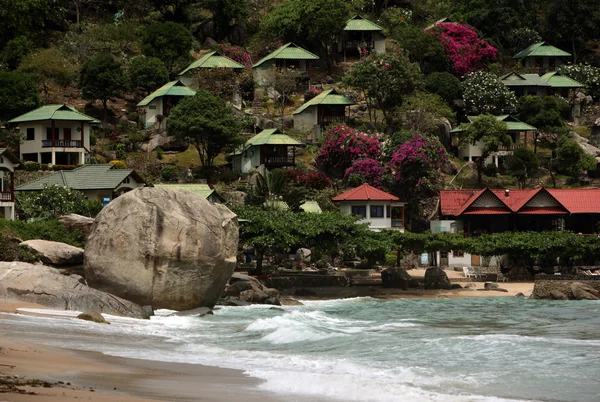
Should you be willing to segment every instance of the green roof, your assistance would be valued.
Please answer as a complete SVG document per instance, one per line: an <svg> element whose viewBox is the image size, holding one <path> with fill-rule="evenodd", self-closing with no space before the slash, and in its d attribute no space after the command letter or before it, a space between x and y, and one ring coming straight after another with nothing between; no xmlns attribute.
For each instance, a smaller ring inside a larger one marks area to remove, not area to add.
<svg viewBox="0 0 600 402"><path fill-rule="evenodd" d="M345 26L344 31L383 31L382 27L370 21L365 19L360 16L356 16L349 20Z"/></svg>
<svg viewBox="0 0 600 402"><path fill-rule="evenodd" d="M8 123L15 123L35 121L53 120L74 121L80 121L92 123L99 123L101 122L92 117L79 112L75 108L62 104L53 104L51 105L46 105L17 117L8 121Z"/></svg>
<svg viewBox="0 0 600 402"><path fill-rule="evenodd" d="M311 106L321 105L353 105L356 103L342 95L337 93L333 88L329 90L325 91L306 102L299 108L292 113L295 114L299 114Z"/></svg>
<svg viewBox="0 0 600 402"><path fill-rule="evenodd" d="M21 164L22 163L19 158L5 148L0 148L0 156L6 158L11 161L13 165L17 166Z"/></svg>
<svg viewBox="0 0 600 402"><path fill-rule="evenodd" d="M191 96L195 95L195 91L187 87L182 83L178 80L169 82L153 92L136 105L139 107L146 106L156 98L164 96Z"/></svg>
<svg viewBox="0 0 600 402"><path fill-rule="evenodd" d="M305 212L314 213L322 213L322 210L319 205L316 201L307 201L302 204L299 208Z"/></svg>
<svg viewBox="0 0 600 402"><path fill-rule="evenodd" d="M220 54L214 51L203 56L189 65L186 69L185 69L178 75L183 75L189 71L194 69L201 68L222 68L243 69L244 67L243 65L227 57Z"/></svg>
<svg viewBox="0 0 600 402"><path fill-rule="evenodd" d="M282 46L261 59L257 63L252 66L254 68L259 66L265 62L269 60L275 59L296 60L315 60L320 58L312 53L290 42Z"/></svg>
<svg viewBox="0 0 600 402"><path fill-rule="evenodd" d="M303 143L292 138L287 135L280 133L278 129L267 129L263 130L259 133L248 140L243 146L230 155L239 155L249 148L253 146L272 145L283 145L300 146L304 146Z"/></svg>
<svg viewBox="0 0 600 402"><path fill-rule="evenodd" d="M59 171L43 178L26 183L16 188L15 191L38 191L43 190L46 186L55 185L66 187L78 190L97 190L114 189L120 185L127 177L132 176L138 183L144 183L144 180L132 169L117 169L112 165L106 163L101 165L85 165L73 170L67 170Z"/></svg>
<svg viewBox="0 0 600 402"><path fill-rule="evenodd" d="M549 84L543 81L539 75L540 74L519 74L513 72L500 77L500 81L507 86L549 86Z"/></svg>
<svg viewBox="0 0 600 402"><path fill-rule="evenodd" d="M218 199L222 202L224 202L224 200L214 189L210 188L208 184L156 184L153 186L159 188L178 189L185 190L201 196L206 199L212 196Z"/></svg>
<svg viewBox="0 0 600 402"><path fill-rule="evenodd" d="M559 74L556 72L550 72L545 74L541 78L541 80L549 85L554 88L579 88L584 87L584 85L566 76Z"/></svg>
<svg viewBox="0 0 600 402"><path fill-rule="evenodd" d="M499 115L494 117L499 121L505 122L508 131L516 131L520 132L527 131L537 131L537 128L523 122L512 116L508 115ZM457 133L465 131L459 126L450 131L452 133ZM472 116L468 116L469 121L472 121L474 117Z"/></svg>
<svg viewBox="0 0 600 402"><path fill-rule="evenodd" d="M513 59L520 59L528 57L541 57L545 56L552 57L567 57L571 56L571 54L546 43L547 42L540 42L531 45L525 49L513 56Z"/></svg>

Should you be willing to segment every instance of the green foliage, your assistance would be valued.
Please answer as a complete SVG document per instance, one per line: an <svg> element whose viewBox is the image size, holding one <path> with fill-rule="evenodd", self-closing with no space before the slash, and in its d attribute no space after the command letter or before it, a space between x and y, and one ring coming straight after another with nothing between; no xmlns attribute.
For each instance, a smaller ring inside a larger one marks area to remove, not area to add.
<svg viewBox="0 0 600 402"><path fill-rule="evenodd" d="M403 51L407 52L408 56L411 61L419 64L421 69L425 73L429 73L437 71L445 71L451 69L451 63L439 39L429 31L426 31L420 26L408 24L401 24L392 32L392 37L398 44Z"/></svg>
<svg viewBox="0 0 600 402"><path fill-rule="evenodd" d="M517 148L506 160L506 170L508 174L516 178L522 188L525 188L528 179L531 173L539 169L540 163L536 154L530 148Z"/></svg>
<svg viewBox="0 0 600 402"><path fill-rule="evenodd" d="M418 65L410 62L405 56L398 52L389 52L385 54L372 54L365 57L353 65L352 69L342 78L345 84L358 89L364 93L369 103L381 109L386 118L390 113L391 109L402 104L404 97L414 92L421 84L421 73Z"/></svg>
<svg viewBox="0 0 600 402"><path fill-rule="evenodd" d="M201 161L204 167L213 167L215 157L225 149L232 149L241 144L242 140L240 135L241 123L223 101L206 91L200 90L193 96L185 97L177 106L173 108L167 122L167 130L169 135L188 140L197 150Z"/></svg>
<svg viewBox="0 0 600 402"><path fill-rule="evenodd" d="M41 167L40 163L38 162L26 161L24 164L25 170L30 171L39 171Z"/></svg>
<svg viewBox="0 0 600 402"><path fill-rule="evenodd" d="M52 1L44 0L0 0L0 20L2 23L0 26L0 37L5 41L18 36L36 33L42 30L47 19L55 12Z"/></svg>
<svg viewBox="0 0 600 402"><path fill-rule="evenodd" d="M81 191L55 185L46 186L43 191L27 192L18 192L16 199L16 205L19 211L27 218L57 218L63 215L73 213L91 217L95 217L102 208L102 204L97 200L88 200Z"/></svg>
<svg viewBox="0 0 600 402"><path fill-rule="evenodd" d="M159 59L155 57L145 57L142 56L133 58L127 70L127 75L130 83L133 88L139 87L145 89L147 93L149 93L166 83L169 79L169 73L163 62Z"/></svg>
<svg viewBox="0 0 600 402"><path fill-rule="evenodd" d="M541 97L528 95L521 98L519 104L519 119L537 128L542 131L549 131L555 128L565 126L561 115L566 112L569 108L568 102L559 96L553 96Z"/></svg>
<svg viewBox="0 0 600 402"><path fill-rule="evenodd" d="M0 72L0 120L7 120L16 117L40 106L42 102L37 89L33 81L29 75L19 71L12 71L10 72Z"/></svg>
<svg viewBox="0 0 600 402"><path fill-rule="evenodd" d="M492 114L509 113L517 109L517 100L515 94L511 91L493 74L482 71L478 71L468 74L462 84L463 90L463 98L467 112L473 114L491 113Z"/></svg>
<svg viewBox="0 0 600 402"><path fill-rule="evenodd" d="M558 68L558 72L579 82L584 85L586 94L592 96L597 102L600 98L600 68L590 65L577 64L573 65L563 65Z"/></svg>
<svg viewBox="0 0 600 402"><path fill-rule="evenodd" d="M79 85L82 91L82 96L89 101L93 101L97 99L102 101L104 108L104 117L106 120L107 104L108 99L115 96L121 96L123 92L127 87L127 81L120 64L109 56L101 54L86 62L82 67L79 79Z"/></svg>
<svg viewBox="0 0 600 402"><path fill-rule="evenodd" d="M177 181L179 174L179 169L174 165L167 165L160 171L161 180L165 182Z"/></svg>
<svg viewBox="0 0 600 402"><path fill-rule="evenodd" d="M398 119L400 124L403 128L417 132L429 134L436 134L439 132L440 118L447 118L452 124L455 120L454 114L448 105L438 95L421 92L417 92L407 97L400 108L396 111L395 115Z"/></svg>
<svg viewBox="0 0 600 402"><path fill-rule="evenodd" d="M52 85L57 85L61 87L65 87L71 84L76 79L76 70L72 63L63 57L59 55L52 49L45 49L38 52L31 53L24 58L19 67L19 70L29 74L45 96L48 96Z"/></svg>
<svg viewBox="0 0 600 402"><path fill-rule="evenodd" d="M482 141L484 147L481 151L481 156L475 161L478 174L478 184L482 183L482 174L485 167L485 160L489 157L492 152L497 152L500 146L511 146L512 140L507 131L506 123L498 120L493 115L482 115L473 119L472 122L464 126L465 130L460 142L467 144L475 144Z"/></svg>
<svg viewBox="0 0 600 402"><path fill-rule="evenodd" d="M29 240L39 239L60 242L72 245L78 247L84 247L86 237L82 232L77 230L71 231L67 230L65 226L55 219L42 220L29 223L24 221L9 221L0 219L0 237L2 232L6 234L11 233L14 237L18 237L24 241ZM2 244L2 240L0 240L0 245Z"/></svg>
<svg viewBox="0 0 600 402"><path fill-rule="evenodd" d="M495 177L498 173L498 168L494 163L490 163L486 165L483 171L483 174L489 177Z"/></svg>
<svg viewBox="0 0 600 402"><path fill-rule="evenodd" d="M233 22L239 24L245 21L249 15L249 2L246 0L201 0L200 2L203 7L209 10L213 13L213 20L215 24L215 28L217 35L216 40L223 40L230 34L234 25Z"/></svg>
<svg viewBox="0 0 600 402"><path fill-rule="evenodd" d="M162 61L171 74L177 61L182 58L189 58L189 52L192 46L192 38L189 31L183 25L172 22L156 22L147 26L142 32L141 38L142 40L142 50L143 54L149 57L156 57Z"/></svg>
<svg viewBox="0 0 600 402"><path fill-rule="evenodd" d="M576 178L585 171L594 170L596 169L596 162L594 157L585 153L583 149L575 142L571 140L566 136L561 136L558 141L556 151L556 160L558 167L558 171L572 177Z"/></svg>
<svg viewBox="0 0 600 402"><path fill-rule="evenodd" d="M7 42L2 53L1 59L3 63L5 63L10 70L16 69L19 65L24 57L31 53L34 47L34 45L27 37L23 36L19 36Z"/></svg>
<svg viewBox="0 0 600 402"><path fill-rule="evenodd" d="M538 43L543 41L542 37L540 36L538 32L532 29L528 28L518 28L513 30L512 30L509 36L509 41L512 47L517 50L522 50L535 43Z"/></svg>
<svg viewBox="0 0 600 402"><path fill-rule="evenodd" d="M429 92L438 95L450 105L455 100L462 98L462 89L460 80L450 73L446 72L437 72L429 75L425 78L424 85L424 89Z"/></svg>

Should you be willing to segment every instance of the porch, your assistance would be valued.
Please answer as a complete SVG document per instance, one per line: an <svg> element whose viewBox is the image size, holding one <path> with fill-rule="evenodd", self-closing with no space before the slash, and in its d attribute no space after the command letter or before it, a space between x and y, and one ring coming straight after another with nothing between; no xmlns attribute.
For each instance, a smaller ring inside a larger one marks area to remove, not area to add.
<svg viewBox="0 0 600 402"><path fill-rule="evenodd" d="M83 146L81 141L65 140L43 140L42 143L42 147L45 148L57 147L62 148L82 148Z"/></svg>
<svg viewBox="0 0 600 402"><path fill-rule="evenodd" d="M295 146L279 145L266 145L261 147L261 164L264 164L267 169L282 168L282 167L295 166Z"/></svg>

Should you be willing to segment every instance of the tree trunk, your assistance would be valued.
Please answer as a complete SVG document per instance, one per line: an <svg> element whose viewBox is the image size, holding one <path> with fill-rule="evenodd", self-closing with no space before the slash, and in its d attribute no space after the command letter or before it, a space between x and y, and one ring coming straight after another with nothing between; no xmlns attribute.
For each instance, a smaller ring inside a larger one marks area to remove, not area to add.
<svg viewBox="0 0 600 402"><path fill-rule="evenodd" d="M397 252L396 259L396 266L399 267L400 267L401 261L401 249L397 249L396 252Z"/></svg>
<svg viewBox="0 0 600 402"><path fill-rule="evenodd" d="M551 177L553 185L553 188L556 188L556 181L552 167L552 165L553 159L551 157L549 164L549 170Z"/></svg>
<svg viewBox="0 0 600 402"><path fill-rule="evenodd" d="M103 123L106 123L107 117L107 100L102 100L103 108Z"/></svg>

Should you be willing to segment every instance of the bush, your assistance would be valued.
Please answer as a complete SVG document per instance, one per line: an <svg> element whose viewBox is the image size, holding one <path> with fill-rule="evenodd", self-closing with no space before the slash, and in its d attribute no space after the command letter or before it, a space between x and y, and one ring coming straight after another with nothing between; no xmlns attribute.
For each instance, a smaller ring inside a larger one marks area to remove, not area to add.
<svg viewBox="0 0 600 402"><path fill-rule="evenodd" d="M312 99L318 95L322 93L322 92L320 89L316 88L310 88L309 90L305 92L304 97L304 101L307 102Z"/></svg>
<svg viewBox="0 0 600 402"><path fill-rule="evenodd" d="M387 172L382 163L374 159L365 159L354 162L350 168L346 169L344 176L350 186L357 186L364 183L368 183L376 187L381 187L383 175Z"/></svg>
<svg viewBox="0 0 600 402"><path fill-rule="evenodd" d="M483 174L489 177L494 177L498 174L498 170L497 166L494 163L490 163L486 165L484 169Z"/></svg>
<svg viewBox="0 0 600 402"><path fill-rule="evenodd" d="M25 170L30 171L37 171L41 169L41 164L37 162L32 162L28 161L24 163Z"/></svg>
<svg viewBox="0 0 600 402"><path fill-rule="evenodd" d="M160 147L156 149L156 155L158 160L162 160L164 156L164 152L162 148L160 148Z"/></svg>
<svg viewBox="0 0 600 402"><path fill-rule="evenodd" d="M381 156L381 145L378 135L361 132L344 124L336 124L328 127L322 146L316 160L327 168L336 168L345 170L350 167L355 160L368 158L377 159Z"/></svg>
<svg viewBox="0 0 600 402"><path fill-rule="evenodd" d="M77 165L53 165L51 168L52 171L71 170L72 170L78 167Z"/></svg>
<svg viewBox="0 0 600 402"><path fill-rule="evenodd" d="M226 183L230 183L238 180L240 176L237 172L230 170L224 170L219 176L219 181L225 182Z"/></svg>
<svg viewBox="0 0 600 402"><path fill-rule="evenodd" d="M2 253L2 233L4 233L4 238L10 237L10 234L23 240L24 241L28 240L39 239L60 242L72 245L78 247L84 247L86 237L82 232L77 230L71 231L67 230L58 220L52 219L28 223L24 221L9 221L0 219L0 253Z"/></svg>
<svg viewBox="0 0 600 402"><path fill-rule="evenodd" d="M323 172L319 171L308 171L301 169L297 168L295 169L288 169L286 175L288 180L296 185L317 190L322 190L331 186L331 180Z"/></svg>
<svg viewBox="0 0 600 402"><path fill-rule="evenodd" d="M77 190L56 185L51 185L46 187L41 191L21 192L17 194L16 201L16 205L19 211L28 218L57 218L62 215L74 213L91 217L95 217L102 208L102 204L97 200L88 200L83 193Z"/></svg>
<svg viewBox="0 0 600 402"><path fill-rule="evenodd" d="M462 99L462 90L460 80L448 72L435 72L425 78L424 85L425 90L438 95L448 103L450 103L456 99Z"/></svg>
<svg viewBox="0 0 600 402"><path fill-rule="evenodd" d="M178 179L179 173L179 169L174 165L167 165L161 170L160 174L161 180L166 182L175 181Z"/></svg>
<svg viewBox="0 0 600 402"><path fill-rule="evenodd" d="M112 165L117 169L127 169L128 167L126 163L122 160L112 160L108 163Z"/></svg>
<svg viewBox="0 0 600 402"><path fill-rule="evenodd" d="M41 170L44 171L48 171L49 169L49 168L48 164L41 164Z"/></svg>

